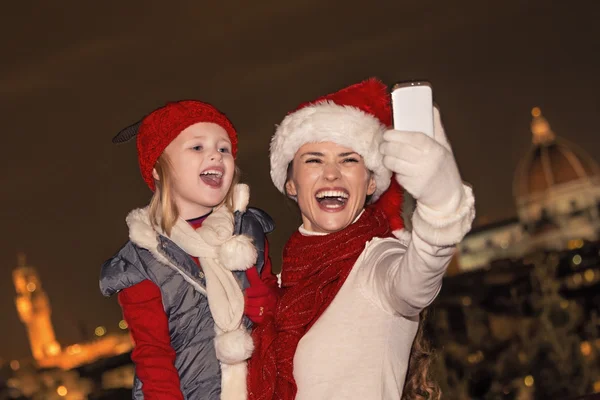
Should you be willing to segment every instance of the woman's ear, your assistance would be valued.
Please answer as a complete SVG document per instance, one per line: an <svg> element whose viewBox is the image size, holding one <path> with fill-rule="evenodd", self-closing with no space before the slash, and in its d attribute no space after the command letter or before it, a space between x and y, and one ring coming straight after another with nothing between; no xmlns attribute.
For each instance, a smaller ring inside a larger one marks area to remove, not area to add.
<svg viewBox="0 0 600 400"><path fill-rule="evenodd" d="M373 195L377 188L377 187L374 175L375 174L371 173L370 176L367 189L367 195Z"/></svg>
<svg viewBox="0 0 600 400"><path fill-rule="evenodd" d="M153 168L152 173L153 178L158 181L160 180L159 177L158 172L157 174L156 168Z"/></svg>
<svg viewBox="0 0 600 400"><path fill-rule="evenodd" d="M297 196L297 191L294 183L291 179L287 181L285 185L286 193L289 196Z"/></svg>

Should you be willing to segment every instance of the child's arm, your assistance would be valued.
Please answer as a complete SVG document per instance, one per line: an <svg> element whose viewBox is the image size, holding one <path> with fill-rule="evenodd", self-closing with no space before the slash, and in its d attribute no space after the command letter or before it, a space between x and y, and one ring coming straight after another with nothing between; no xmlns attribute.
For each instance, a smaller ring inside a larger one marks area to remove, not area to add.
<svg viewBox="0 0 600 400"><path fill-rule="evenodd" d="M279 290L276 277L272 272L272 268L268 248L268 242L265 237L264 252L264 263L260 277L255 266L246 271L250 285L245 291L245 313L253 323L259 324L263 322L267 316L274 315L278 299L278 294Z"/></svg>
<svg viewBox="0 0 600 400"><path fill-rule="evenodd" d="M183 400L178 373L174 365L176 355L174 350L171 346L167 317L163 308L161 292L157 285L147 279L120 292L118 298L123 311L124 318L128 324L135 344L131 357L135 365L136 374L142 383L142 390L145 400Z"/></svg>
<svg viewBox="0 0 600 400"><path fill-rule="evenodd" d="M260 275L263 282L268 286L272 288L278 289L277 277L272 273L272 267L269 250L269 244L267 239L265 236L264 257L265 261Z"/></svg>

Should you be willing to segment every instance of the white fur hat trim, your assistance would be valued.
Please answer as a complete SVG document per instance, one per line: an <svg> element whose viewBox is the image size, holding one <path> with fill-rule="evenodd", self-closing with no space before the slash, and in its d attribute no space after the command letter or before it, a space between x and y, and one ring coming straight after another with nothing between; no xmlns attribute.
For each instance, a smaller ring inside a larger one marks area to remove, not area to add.
<svg viewBox="0 0 600 400"><path fill-rule="evenodd" d="M389 186L392 172L383 166L383 157L379 149L386 128L377 118L354 107L338 105L330 101L323 101L312 105L308 106L286 116L282 122L277 128L270 145L270 173L273 182L278 189L285 194L284 186L287 179L287 172L288 166L301 146L307 143L332 142L352 149L363 157L366 167L373 172L376 183L376 190L371 201L376 200Z"/></svg>

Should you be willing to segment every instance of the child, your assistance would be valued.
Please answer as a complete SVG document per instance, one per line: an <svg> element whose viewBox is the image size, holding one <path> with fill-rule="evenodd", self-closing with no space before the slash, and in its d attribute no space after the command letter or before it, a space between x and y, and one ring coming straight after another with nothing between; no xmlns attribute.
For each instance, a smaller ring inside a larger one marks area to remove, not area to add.
<svg viewBox="0 0 600 400"><path fill-rule="evenodd" d="M126 141L137 135L137 152L142 177L154 193L149 205L145 208L133 210L126 219L129 229L129 242L101 268L100 288L105 297L117 293L122 310L136 345L131 357L137 368L132 398L149 400L194 399L245 399L247 395L246 382L246 361L253 351L253 342L246 329L250 323L244 318L244 314L257 324L273 313L277 299L275 292L276 278L272 275L265 234L274 230L271 218L261 210L248 208L249 193L247 185L235 184L238 173L234 160L237 150L237 133L227 117L211 105L198 101L187 100L169 103L146 116L141 122L123 130L112 141L116 143Z"/></svg>

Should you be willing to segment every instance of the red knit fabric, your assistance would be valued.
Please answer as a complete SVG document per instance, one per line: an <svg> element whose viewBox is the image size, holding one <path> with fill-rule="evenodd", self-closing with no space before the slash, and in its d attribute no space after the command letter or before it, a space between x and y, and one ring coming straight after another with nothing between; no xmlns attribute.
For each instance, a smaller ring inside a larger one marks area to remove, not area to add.
<svg viewBox="0 0 600 400"><path fill-rule="evenodd" d="M210 122L219 125L227 132L232 144L232 153L235 158L237 151L237 133L229 119L212 105L203 102L192 100L185 100L176 102L171 102L147 115L142 121L137 136L137 142L138 160L142 177L153 192L155 189L154 180L152 176L152 171L158 159L165 149L184 129L198 122Z"/></svg>
<svg viewBox="0 0 600 400"><path fill-rule="evenodd" d="M389 237L391 233L385 214L379 208L368 207L358 221L341 231L324 236L304 236L298 232L294 233L286 245L283 253L282 292L274 320L269 320L255 329L252 335L256 345L253 356L249 361L249 400L294 400L297 389L293 376L293 358L299 341L327 308L340 289L365 246L366 242L375 237Z"/></svg>

